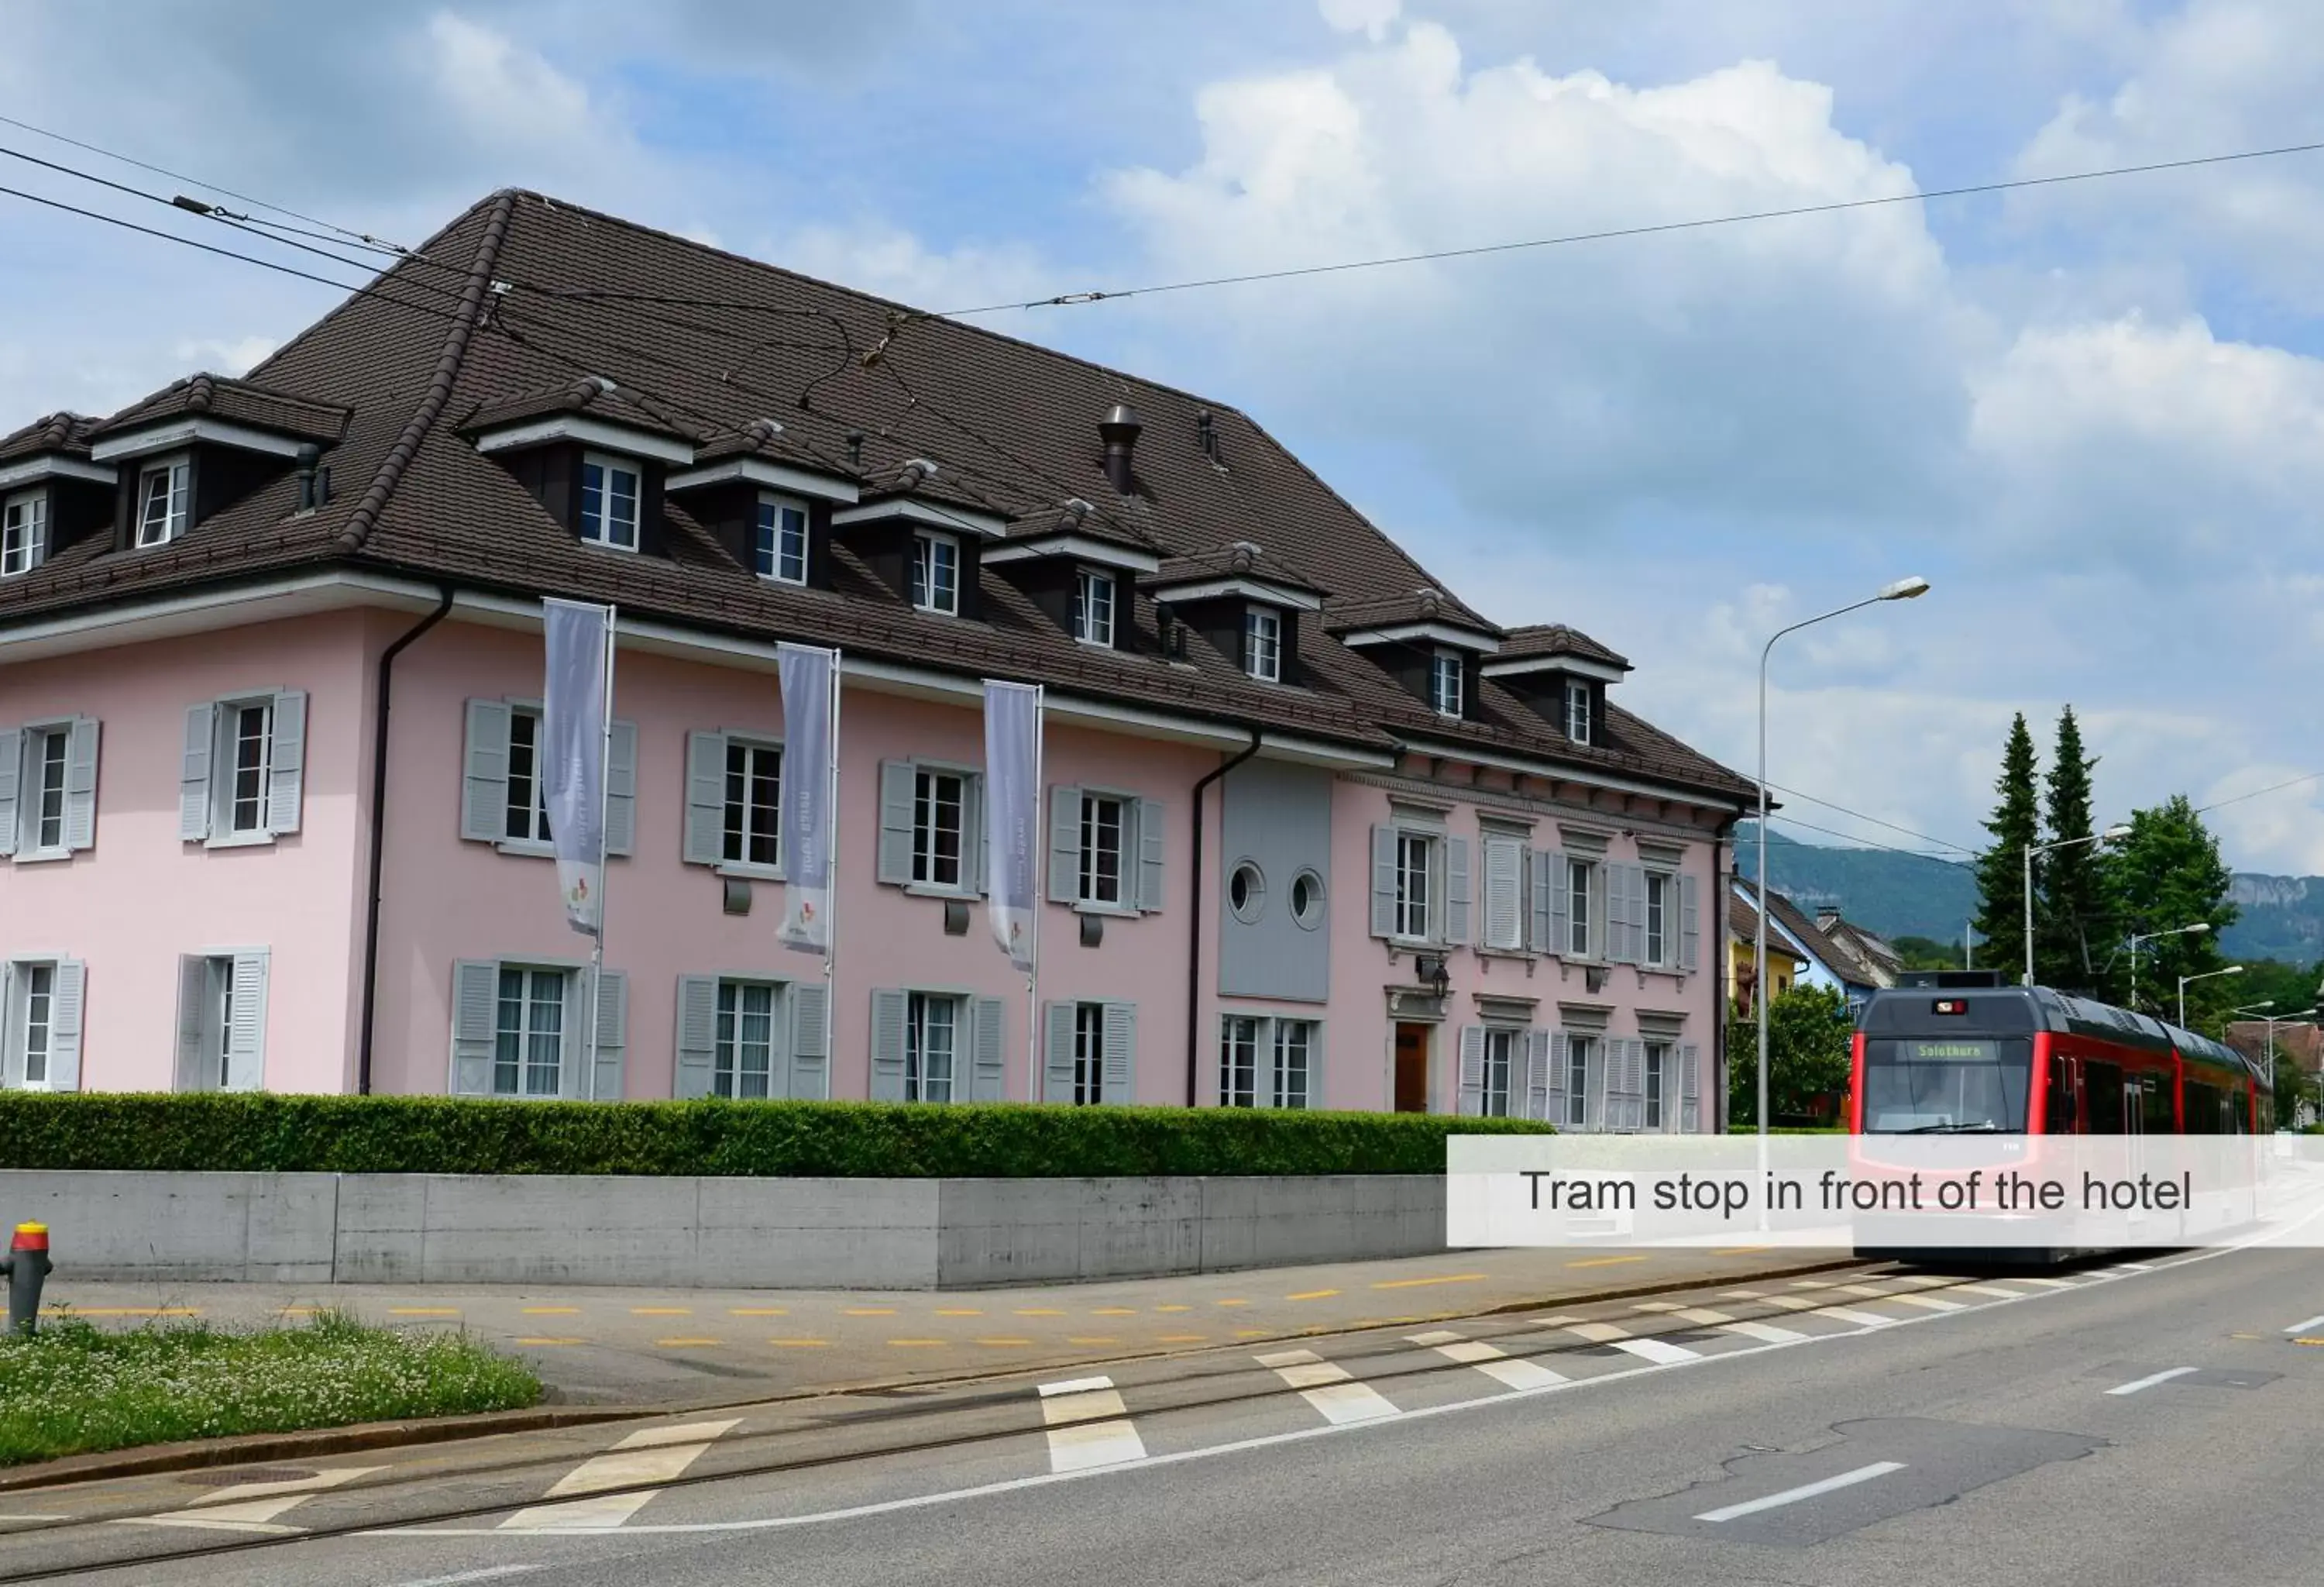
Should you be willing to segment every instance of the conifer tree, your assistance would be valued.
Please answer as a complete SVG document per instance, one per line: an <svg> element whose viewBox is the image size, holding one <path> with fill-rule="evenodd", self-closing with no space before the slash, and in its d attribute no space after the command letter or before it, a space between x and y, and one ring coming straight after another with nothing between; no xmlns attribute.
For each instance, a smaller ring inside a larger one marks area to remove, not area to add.
<svg viewBox="0 0 2324 1587"><path fill-rule="evenodd" d="M2110 864L2117 900L2116 941L2132 933L2172 932L2198 921L2210 927L2207 933L2161 937L2141 945L2137 974L2138 1008L2167 1019L2175 1019L2177 982L2181 975L2200 975L2225 966L2218 938L2240 913L2229 897L2233 877L2219 853L2218 844L2186 796L2179 794L2161 808L2134 812L2131 833ZM2200 980L2187 990L2190 1023L2216 1034L2218 1015L2250 1000L2236 976ZM2127 982L2127 955L2118 968Z"/></svg>
<svg viewBox="0 0 2324 1587"><path fill-rule="evenodd" d="M2039 860L2039 890L2035 903L2035 958L2037 980L2043 984L2084 992L2098 992L2098 970L2107 955L2102 947L2094 956L2091 945L2107 930L2107 857L2092 842L2090 772L2098 759L2085 756L2078 722L2070 705L2061 712L2054 752L2046 778L2046 844L2074 844L2053 849Z"/></svg>
<svg viewBox="0 0 2324 1587"><path fill-rule="evenodd" d="M1993 841L1976 863L1980 905L1976 927L1983 942L1978 953L1980 964L1999 968L2013 982L2022 972L2024 956L2024 868L2026 851L2039 843L2036 752L2023 713L2016 715L2006 743L2002 770L1996 785L1998 799L1991 817L1984 824Z"/></svg>

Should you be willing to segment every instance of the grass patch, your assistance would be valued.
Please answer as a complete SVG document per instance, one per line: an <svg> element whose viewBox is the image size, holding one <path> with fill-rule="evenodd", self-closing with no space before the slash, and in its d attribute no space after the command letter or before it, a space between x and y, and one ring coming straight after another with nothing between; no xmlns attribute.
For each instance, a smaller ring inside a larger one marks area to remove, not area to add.
<svg viewBox="0 0 2324 1587"><path fill-rule="evenodd" d="M33 1338L0 1337L0 1465L152 1444L344 1426L370 1421L521 1408L538 1402L542 1385L528 1367L458 1332L391 1332L326 1312L302 1325L241 1331L187 1322L110 1333L65 1315L46 1322Z"/></svg>

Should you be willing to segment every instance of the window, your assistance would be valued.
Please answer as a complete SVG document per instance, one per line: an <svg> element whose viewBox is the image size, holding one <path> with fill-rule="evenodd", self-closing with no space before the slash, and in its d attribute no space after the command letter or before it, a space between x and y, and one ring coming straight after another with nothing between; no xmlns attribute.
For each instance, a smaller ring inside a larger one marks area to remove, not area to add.
<svg viewBox="0 0 2324 1587"><path fill-rule="evenodd" d="M635 466L599 454L586 454L582 466L580 530L582 540L631 551L638 549L641 499L640 473Z"/></svg>
<svg viewBox="0 0 2324 1587"><path fill-rule="evenodd" d="M1449 717L1460 717L1463 713L1463 669L1462 659L1456 651L1438 650L1431 657L1430 676L1430 704L1436 712Z"/></svg>
<svg viewBox="0 0 2324 1587"><path fill-rule="evenodd" d="M1528 849L1525 838L1487 831L1483 843L1484 897L1482 940L1484 947L1505 952L1520 952L1526 948L1525 889Z"/></svg>
<svg viewBox="0 0 2324 1587"><path fill-rule="evenodd" d="M1122 870L1126 811L1123 798L1084 792L1080 800L1080 850L1078 898L1083 902L1117 907L1125 904Z"/></svg>
<svg viewBox="0 0 2324 1587"><path fill-rule="evenodd" d="M1084 568L1076 572L1074 613L1074 635L1076 640L1096 646L1111 647L1114 642L1115 581L1111 575Z"/></svg>
<svg viewBox="0 0 2324 1587"><path fill-rule="evenodd" d="M1644 1128L1649 1131L1667 1129L1666 1090L1670 1047L1666 1042L1648 1041L1644 1044Z"/></svg>
<svg viewBox="0 0 2324 1587"><path fill-rule="evenodd" d="M503 967L499 971L497 1015L492 1088L493 1094L550 1097L559 1095L565 1038L565 1017L569 971Z"/></svg>
<svg viewBox="0 0 2324 1587"><path fill-rule="evenodd" d="M0 507L0 578L27 573L45 559L47 541L46 521L48 499L45 493L36 491L7 498Z"/></svg>
<svg viewBox="0 0 2324 1587"><path fill-rule="evenodd" d="M1504 1118L1511 1115L1512 1075L1523 1074L1518 1054L1521 1032L1511 1029L1488 1028L1484 1032L1482 1087L1480 1104L1481 1116Z"/></svg>
<svg viewBox="0 0 2324 1587"><path fill-rule="evenodd" d="M178 1012L176 1086L184 1092L252 1091L262 1085L270 954L263 948L194 954L180 956Z"/></svg>
<svg viewBox="0 0 2324 1587"><path fill-rule="evenodd" d="M1222 1019L1220 1058L1219 1104L1227 1107L1255 1107L1258 1103L1257 1073L1260 1020L1251 1016L1227 1016Z"/></svg>
<svg viewBox="0 0 2324 1587"><path fill-rule="evenodd" d="M136 544L141 548L164 545L183 534L188 527L189 464L182 458L149 466L140 472Z"/></svg>
<svg viewBox="0 0 2324 1587"><path fill-rule="evenodd" d="M787 498L762 496L757 506L755 548L755 570L760 577L788 584L803 585L807 582L808 518L807 507Z"/></svg>
<svg viewBox="0 0 2324 1587"><path fill-rule="evenodd" d="M1274 1021L1274 1072L1271 1091L1272 1103L1276 1108L1305 1109L1311 1105L1311 1091L1317 1025L1312 1020L1281 1020Z"/></svg>
<svg viewBox="0 0 2324 1587"><path fill-rule="evenodd" d="M1290 908L1295 921L1302 927L1310 930L1317 929L1323 924L1325 898L1324 883L1320 874L1311 869L1300 872L1293 881L1290 895Z"/></svg>
<svg viewBox="0 0 2324 1587"><path fill-rule="evenodd" d="M1567 865L1569 932L1566 951L1572 957L1587 958L1591 955L1591 903L1596 883L1596 865L1591 862L1569 860Z"/></svg>
<svg viewBox="0 0 2324 1587"><path fill-rule="evenodd" d="M1589 744L1593 742L1591 694L1589 684L1569 680L1565 687L1566 730L1570 741L1578 744Z"/></svg>
<svg viewBox="0 0 2324 1587"><path fill-rule="evenodd" d="M1434 841L1428 835L1399 832L1397 840L1396 936L1406 939L1426 940L1430 935L1432 880Z"/></svg>
<svg viewBox="0 0 2324 1587"><path fill-rule="evenodd" d="M246 835L265 832L274 707L270 700L229 706L224 714L229 776L222 802L223 828L230 835Z"/></svg>
<svg viewBox="0 0 2324 1587"><path fill-rule="evenodd" d="M540 710L530 707L511 707L509 717L509 751L505 800L505 835L509 840L549 844L550 834L545 805L545 780L540 774L540 753L541 729Z"/></svg>
<svg viewBox="0 0 2324 1587"><path fill-rule="evenodd" d="M910 600L917 610L947 615L957 615L959 596L959 549L956 542L948 536L919 531L914 540L910 574Z"/></svg>
<svg viewBox="0 0 2324 1587"><path fill-rule="evenodd" d="M20 1057L21 1084L28 1089L46 1089L50 1083L50 1058L53 1032L56 966L50 963L18 965L23 991L14 1039Z"/></svg>
<svg viewBox="0 0 2324 1587"><path fill-rule="evenodd" d="M908 1102L947 1103L954 1100L961 1000L957 996L912 992L908 996L905 1053L904 1099Z"/></svg>
<svg viewBox="0 0 2324 1587"><path fill-rule="evenodd" d="M1671 964L1674 955L1670 954L1671 935L1668 929L1669 903L1673 880L1668 874L1648 872L1646 876L1643 963L1653 967Z"/></svg>
<svg viewBox="0 0 2324 1587"><path fill-rule="evenodd" d="M68 852L67 815L67 765L71 727L61 724L26 730L20 787L18 853L24 857L43 857Z"/></svg>
<svg viewBox="0 0 2324 1587"><path fill-rule="evenodd" d="M966 777L960 773L918 769L916 772L912 880L915 883L955 890L964 887L963 869Z"/></svg>
<svg viewBox="0 0 2324 1587"><path fill-rule="evenodd" d="M723 856L727 863L770 867L779 864L779 826L781 750L774 746L729 740L726 755Z"/></svg>
<svg viewBox="0 0 2324 1587"><path fill-rule="evenodd" d="M1093 1105L1102 1103L1105 1050L1104 1029L1104 1004L1083 1002L1076 1006L1074 1019L1074 1071L1071 1101L1074 1105Z"/></svg>
<svg viewBox="0 0 2324 1587"><path fill-rule="evenodd" d="M1253 606L1246 610L1244 668L1248 675L1262 681L1275 682L1280 680L1281 618L1279 614L1270 608Z"/></svg>
<svg viewBox="0 0 2324 1587"><path fill-rule="evenodd" d="M777 988L771 983L721 980L717 988L717 1010L712 1093L721 1098L765 1099L770 1095Z"/></svg>
<svg viewBox="0 0 2324 1587"><path fill-rule="evenodd" d="M1567 1038L1566 1112L1565 1125L1574 1128L1586 1127L1589 1121L1588 1092L1592 1069L1596 1037L1573 1035Z"/></svg>
<svg viewBox="0 0 2324 1587"><path fill-rule="evenodd" d="M1235 918L1247 924L1257 922L1263 911L1266 890L1263 873L1253 862L1244 861L1237 864L1231 874L1228 885L1228 901Z"/></svg>

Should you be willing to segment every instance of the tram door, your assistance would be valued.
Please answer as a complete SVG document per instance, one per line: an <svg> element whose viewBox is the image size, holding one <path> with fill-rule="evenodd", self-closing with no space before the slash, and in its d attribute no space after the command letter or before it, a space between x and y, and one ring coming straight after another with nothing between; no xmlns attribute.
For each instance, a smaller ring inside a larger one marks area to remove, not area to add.
<svg viewBox="0 0 2324 1587"><path fill-rule="evenodd" d="M2146 1111L2149 1091L2159 1084L2155 1077L2131 1075L2124 1079L2122 1130L2126 1138L2126 1172L2131 1177L2143 1174L2146 1166L2146 1152L2144 1145L2146 1130ZM2144 1221L2144 1212L2134 1206L2126 1214L2126 1222L2135 1227Z"/></svg>

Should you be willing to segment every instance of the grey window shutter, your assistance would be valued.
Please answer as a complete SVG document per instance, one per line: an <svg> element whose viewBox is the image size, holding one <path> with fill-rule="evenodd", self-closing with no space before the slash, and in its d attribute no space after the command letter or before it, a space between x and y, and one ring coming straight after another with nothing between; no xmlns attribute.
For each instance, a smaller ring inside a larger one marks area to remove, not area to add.
<svg viewBox="0 0 2324 1587"><path fill-rule="evenodd" d="M1143 912L1157 912L1164 909L1166 843L1165 802L1143 798L1136 802L1138 852L1137 908Z"/></svg>
<svg viewBox="0 0 2324 1587"><path fill-rule="evenodd" d="M215 732L215 703L207 703L189 707L186 715L180 780L180 837L182 842L200 842L208 838L211 815L210 773Z"/></svg>
<svg viewBox="0 0 2324 1587"><path fill-rule="evenodd" d="M505 839L511 708L500 700L471 699L466 702L460 835L463 839L496 844Z"/></svg>
<svg viewBox="0 0 2324 1587"><path fill-rule="evenodd" d="M1081 813L1082 791L1077 786L1052 785L1049 795L1047 896L1050 901L1070 904L1078 901L1081 853Z"/></svg>
<svg viewBox="0 0 2324 1587"><path fill-rule="evenodd" d="M985 784L982 774L972 774L964 778L963 811L963 853L974 856L973 873L970 879L974 891L981 895L988 892L990 888L990 834L984 810Z"/></svg>
<svg viewBox="0 0 2324 1587"><path fill-rule="evenodd" d="M1483 1096L1485 1032L1481 1027L1471 1026L1461 1029L1459 1035L1459 1070L1458 1112L1466 1117L1481 1114Z"/></svg>
<svg viewBox="0 0 2324 1587"><path fill-rule="evenodd" d="M1489 838L1483 841L1484 895L1483 924L1479 941L1488 946L1506 949L1523 947L1525 937L1523 899L1526 852L1523 845L1507 838Z"/></svg>
<svg viewBox="0 0 2324 1587"><path fill-rule="evenodd" d="M180 962L177 1038L176 1090L183 1092L208 1089L205 1063L206 1034L208 1030L209 965L205 958L196 955L180 955Z"/></svg>
<svg viewBox="0 0 2324 1587"><path fill-rule="evenodd" d="M560 1043L558 1096L565 1101L586 1098L590 1077L583 1072L589 1047L585 1033L590 1009L586 969L565 973L564 1016Z"/></svg>
<svg viewBox="0 0 2324 1587"><path fill-rule="evenodd" d="M1684 973L1694 973L1699 967L1700 947L1700 909L1696 879L1690 874L1676 878L1679 898L1680 927L1680 949L1679 966Z"/></svg>
<svg viewBox="0 0 2324 1587"><path fill-rule="evenodd" d="M1562 853L1552 852L1544 856L1547 861L1549 903L1548 913L1550 930L1548 951L1563 957L1572 957L1571 937L1571 881L1569 863Z"/></svg>
<svg viewBox="0 0 2324 1587"><path fill-rule="evenodd" d="M1371 828L1371 866L1370 936L1391 938L1397 932L1397 831L1392 826L1381 825Z"/></svg>
<svg viewBox="0 0 2324 1587"><path fill-rule="evenodd" d="M726 735L717 732L692 732L687 734L686 766L686 800L681 857L684 863L717 865L724 858Z"/></svg>
<svg viewBox="0 0 2324 1587"><path fill-rule="evenodd" d="M1044 1101L1054 1103L1070 1103L1074 1099L1077 1005L1070 1001L1050 1001L1044 1007Z"/></svg>
<svg viewBox="0 0 2324 1587"><path fill-rule="evenodd" d="M595 1085L590 1094L598 1101L617 1102L623 1100L624 1089L627 1002L626 972L608 971L601 973L597 1001L597 1032Z"/></svg>
<svg viewBox="0 0 2324 1587"><path fill-rule="evenodd" d="M912 881L915 825L915 769L910 761L882 761L880 770L880 827L877 848L876 879L880 883L908 884ZM900 1018L899 1014L899 1040L900 1045Z"/></svg>
<svg viewBox="0 0 2324 1587"><path fill-rule="evenodd" d="M0 856L13 854L17 847L18 827L19 788L23 755L24 734L21 728L0 728Z"/></svg>
<svg viewBox="0 0 2324 1587"><path fill-rule="evenodd" d="M1591 918L1589 926L1589 941L1591 956L1603 959L1606 955L1608 941L1608 912L1609 905L1607 875L1608 866L1601 862L1596 868L1590 899Z"/></svg>
<svg viewBox="0 0 2324 1587"><path fill-rule="evenodd" d="M53 1091L69 1092L80 1090L80 1066L86 986L86 966L81 961L65 960L55 964L51 1019L48 1084Z"/></svg>
<svg viewBox="0 0 2324 1587"><path fill-rule="evenodd" d="M492 1093L498 1006L498 964L492 961L456 961L452 971L452 1093L456 1095L488 1095Z"/></svg>
<svg viewBox="0 0 2324 1587"><path fill-rule="evenodd" d="M232 1019L226 1038L228 1053L226 1090L256 1091L264 1088L264 1042L267 1020L267 995L270 966L268 951L262 949L235 954L231 964Z"/></svg>
<svg viewBox="0 0 2324 1587"><path fill-rule="evenodd" d="M694 1100L709 1096L713 1093L715 1056L715 1029L718 982L715 976L680 975L677 983L676 1056L672 1095L678 1100Z"/></svg>
<svg viewBox="0 0 2324 1587"><path fill-rule="evenodd" d="M871 1101L902 1102L905 1093L905 1034L908 1013L907 993L899 990L876 989L872 992Z"/></svg>
<svg viewBox="0 0 2324 1587"><path fill-rule="evenodd" d="M610 855L631 856L635 852L637 728L633 722L614 721L609 734L604 823L606 853Z"/></svg>
<svg viewBox="0 0 2324 1587"><path fill-rule="evenodd" d="M1600 869L1605 883L1607 927L1602 956L1611 963L1637 963L1631 927L1629 885L1631 867L1608 861Z"/></svg>
<svg viewBox="0 0 2324 1587"><path fill-rule="evenodd" d="M1545 1088L1545 1117L1563 1128L1567 1122L1568 1073L1570 1063L1568 1038L1561 1032L1550 1032L1546 1035L1549 1066Z"/></svg>
<svg viewBox="0 0 2324 1587"><path fill-rule="evenodd" d="M1325 1022L1319 1020L1311 1022L1311 1040L1309 1056L1308 1107L1313 1110L1323 1108L1323 1064L1326 1037Z"/></svg>
<svg viewBox="0 0 2324 1587"><path fill-rule="evenodd" d="M1681 1100L1681 1128L1688 1133L1699 1132L1699 1081L1698 1077L1699 1050L1696 1046L1689 1045L1677 1049L1679 1066L1679 1093Z"/></svg>
<svg viewBox="0 0 2324 1587"><path fill-rule="evenodd" d="M1524 1032L1524 1047L1526 1065L1524 1117L1536 1121L1548 1119L1549 1075L1552 1059L1549 1031L1535 1029Z"/></svg>
<svg viewBox="0 0 2324 1587"><path fill-rule="evenodd" d="M1553 890L1550 874L1553 854L1548 852L1527 849L1526 853L1527 888L1527 946L1536 954L1553 951L1552 917Z"/></svg>
<svg viewBox="0 0 2324 1587"><path fill-rule="evenodd" d="M1102 1100L1108 1104L1129 1104L1134 1101L1134 1081L1137 1042L1137 1004L1125 1001L1109 1001L1104 1006L1102 1023L1104 1047L1102 1078Z"/></svg>
<svg viewBox="0 0 2324 1587"><path fill-rule="evenodd" d="M97 719L83 717L72 722L69 744L66 790L66 836L69 851L84 851L94 847L100 727ZM13 830L13 822L0 821L0 828ZM0 737L0 755L5 755L5 739Z"/></svg>
<svg viewBox="0 0 2324 1587"><path fill-rule="evenodd" d="M1005 1003L999 998L978 997L970 1000L973 1070L971 1102L995 1103L1006 1101L1006 1076Z"/></svg>
<svg viewBox="0 0 2324 1587"><path fill-rule="evenodd" d="M6 1031L20 1029L22 1018L19 1009L15 969L13 964L0 960L0 1018L5 1018ZM14 1089L22 1084L23 1056L19 1049L21 1044L12 1039L0 1041L0 1090Z"/></svg>
<svg viewBox="0 0 2324 1587"><path fill-rule="evenodd" d="M830 1050L830 987L825 981L795 983L789 992L791 1021L790 1086L788 1094L794 1100L829 1101Z"/></svg>
<svg viewBox="0 0 2324 1587"><path fill-rule="evenodd" d="M1610 1039L1600 1037L1592 1042L1588 1051L1585 1079L1585 1118L1597 1128L1603 1129L1608 1125L1609 1072L1612 1058Z"/></svg>
<svg viewBox="0 0 2324 1587"><path fill-rule="evenodd" d="M272 737L270 748L270 774L265 823L270 833L280 835L299 832L300 826L308 697L303 691L290 690L275 693L272 702Z"/></svg>
<svg viewBox="0 0 2324 1587"><path fill-rule="evenodd" d="M1447 884L1443 938L1450 946L1465 946L1471 941L1471 846L1467 839L1449 836L1445 841Z"/></svg>

